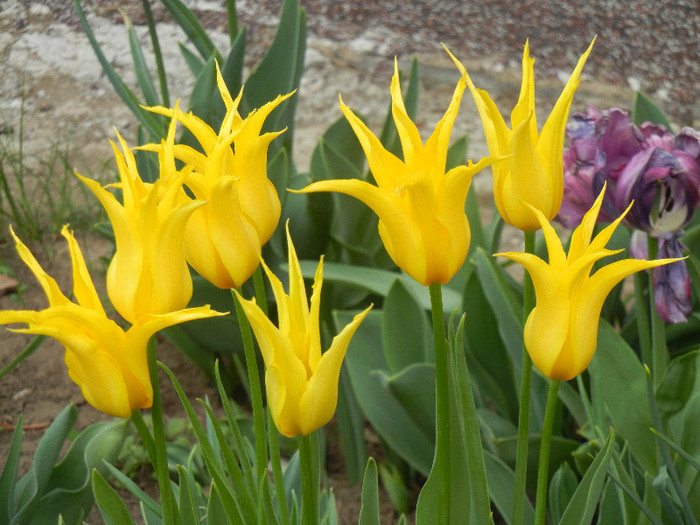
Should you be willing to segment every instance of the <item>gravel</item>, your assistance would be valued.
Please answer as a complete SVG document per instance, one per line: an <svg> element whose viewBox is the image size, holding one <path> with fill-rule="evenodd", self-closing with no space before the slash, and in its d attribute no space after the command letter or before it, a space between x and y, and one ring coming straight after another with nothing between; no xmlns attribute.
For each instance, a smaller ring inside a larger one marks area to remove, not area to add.
<svg viewBox="0 0 700 525"><path fill-rule="evenodd" d="M518 66L523 43L529 37L532 53L537 59L537 66L543 72L567 72L595 35L599 38L586 68L588 74L602 81L626 85L634 89L640 89L659 100L670 115L681 124L692 124L700 112L697 96L700 73L700 9L697 0L638 0L623 2L616 0L534 0L519 2L500 0L447 0L439 1L374 0L358 1L309 0L301 2L307 13L309 36L339 41L350 41L365 37L375 44L375 53L388 57L438 51L440 42L446 43L458 56L474 60L488 59L495 67ZM276 0L239 0L237 4L241 21L247 24L252 35L274 25L280 2ZM120 17L117 7L126 7L137 23L141 22L139 1L83 0L86 10ZM222 18L216 7L222 5L223 1L186 0L186 4L198 11L206 26L221 26ZM56 20L68 23L77 29L77 21L72 3L64 0L31 0L50 7ZM162 8L152 1L157 15L161 20L167 17Z"/></svg>

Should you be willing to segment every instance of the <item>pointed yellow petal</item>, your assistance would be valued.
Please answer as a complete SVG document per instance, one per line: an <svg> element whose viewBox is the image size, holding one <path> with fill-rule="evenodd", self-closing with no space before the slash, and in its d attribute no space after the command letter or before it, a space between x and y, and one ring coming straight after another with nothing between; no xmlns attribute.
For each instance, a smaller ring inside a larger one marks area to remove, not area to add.
<svg viewBox="0 0 700 525"><path fill-rule="evenodd" d="M340 99L340 108L351 126L361 145L367 158L370 170L378 186L391 191L397 187L401 176L404 171L404 164L395 156L386 150L379 140L359 118Z"/></svg>
<svg viewBox="0 0 700 525"><path fill-rule="evenodd" d="M74 237L72 232L68 230L67 226L63 226L61 233L68 242L69 251L72 263L73 289L75 297L80 305L100 313L104 314L104 310L87 268L83 255Z"/></svg>
<svg viewBox="0 0 700 525"><path fill-rule="evenodd" d="M315 374L310 379L306 389L301 398L299 407L299 424L302 435L306 435L323 426L330 421L336 409L339 376L341 365L351 338L372 307L372 305L354 318L334 339L329 350L323 354Z"/></svg>

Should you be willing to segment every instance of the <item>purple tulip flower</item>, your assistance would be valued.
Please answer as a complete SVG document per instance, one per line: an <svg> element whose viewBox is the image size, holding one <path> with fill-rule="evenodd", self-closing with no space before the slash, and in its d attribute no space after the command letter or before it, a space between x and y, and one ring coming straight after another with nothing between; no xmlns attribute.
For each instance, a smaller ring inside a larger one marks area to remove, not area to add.
<svg viewBox="0 0 700 525"><path fill-rule="evenodd" d="M679 239L686 224L691 220L700 200L700 132L684 127L675 137L663 126L645 123L640 126L633 124L628 113L617 108L602 111L590 106L586 114L576 114L567 128L569 146L564 152L564 201L557 219L569 228L577 225L604 185L608 187L599 220L607 221L623 212L633 199L634 205L624 220L631 226L659 239L659 257L681 257L683 247ZM684 322L690 311L690 281L685 261L654 269L654 285L657 310L664 320L675 323Z"/></svg>
<svg viewBox="0 0 700 525"><path fill-rule="evenodd" d="M685 261L680 261L653 269L653 283L655 306L659 315L664 321L672 323L683 323L691 313L691 285L689 273ZM683 252L686 248L680 241L680 232L674 232L658 238L658 249L657 258L679 258L684 256ZM643 259L648 259L647 236L640 229L633 233L630 252L634 258Z"/></svg>

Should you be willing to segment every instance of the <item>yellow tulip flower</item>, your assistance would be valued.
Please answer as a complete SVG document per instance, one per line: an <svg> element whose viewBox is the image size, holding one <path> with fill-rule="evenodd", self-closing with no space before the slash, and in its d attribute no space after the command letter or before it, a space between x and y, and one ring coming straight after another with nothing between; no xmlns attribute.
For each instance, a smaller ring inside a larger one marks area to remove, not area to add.
<svg viewBox="0 0 700 525"><path fill-rule="evenodd" d="M323 258L319 263L315 276L312 294L309 307L304 281L293 244L287 227L289 270L289 296L285 293L281 282L262 261L263 267L270 281L278 309L279 327L275 327L253 300L245 300L236 292L257 339L266 367L265 380L269 407L278 430L286 436L307 435L329 422L335 412L340 368L352 335L370 310L371 306L356 316L333 340L329 349L322 354L319 326L319 317L322 282Z"/></svg>
<svg viewBox="0 0 700 525"><path fill-rule="evenodd" d="M281 207L277 191L267 176L267 152L270 142L285 131L260 134L265 119L277 106L294 93L281 96L253 111L244 119L237 113L243 91L233 100L217 67L218 87L227 111L218 133L203 121L191 113L185 114L176 108L148 107L149 111L167 116L183 124L199 142L202 152L183 144L174 145L174 156L192 169L184 183L197 200L207 203L194 212L185 230L186 259L201 276L220 288L238 287L249 278L258 266L262 247L270 238L276 229L281 213ZM161 145L150 144L141 148L155 152L161 149Z"/></svg>
<svg viewBox="0 0 700 525"><path fill-rule="evenodd" d="M403 152L403 161L384 148L380 141L358 117L340 100L340 108L352 127L367 157L370 170L377 185L359 180L331 180L315 182L300 191L305 192L333 191L343 193L359 199L372 209L379 217L379 232L388 254L401 269L423 285L448 282L463 264L469 248L471 234L464 210L465 200L473 177L478 171L491 163L493 159L483 159L474 166L471 162L454 168L445 173L447 153L452 129L466 84L466 78L464 74L457 85L449 107L424 146L417 128L406 112L399 81L398 65L395 60L395 69L391 84L392 110Z"/></svg>
<svg viewBox="0 0 700 525"><path fill-rule="evenodd" d="M674 262L681 259L661 259L652 261L633 259L623 259L609 264L590 275L593 265L601 258L616 254L623 250L607 250L605 246L618 225L632 205L617 219L591 240L597 217L603 200L605 187L572 235L568 255L564 252L561 242L554 229L541 211L531 207L542 229L548 250L549 263L532 254L512 252L496 254L510 259L522 265L532 277L536 296L536 305L527 319L524 330L524 342L534 365L546 376L552 379L570 380L585 370L590 362L596 349L599 317L605 299L614 286L627 276L639 271Z"/></svg>
<svg viewBox="0 0 700 525"><path fill-rule="evenodd" d="M107 271L107 289L111 302L122 317L132 323L146 314L164 314L185 308L191 299L193 287L190 272L186 262L183 243L186 225L195 209L204 204L186 198L181 187L188 170L177 172L172 161L172 169L167 171L168 162L161 162L161 179L153 183L145 183L140 177L134 156L121 136L117 134L123 154L112 144L120 176L120 182L103 188L98 182L77 175L98 198L107 212L113 227L116 245L116 251ZM123 204L107 190L109 186L121 189ZM175 126L171 126L167 141L171 151L174 138Z"/></svg>
<svg viewBox="0 0 700 525"><path fill-rule="evenodd" d="M493 166L494 186L494 198L500 214L506 222L524 231L539 230L539 221L529 208L536 208L549 220L553 219L559 211L563 196L563 147L567 120L574 93L580 81L581 72L594 42L580 58L578 63L539 134L536 117L533 60L529 55L529 45L526 41L522 62L523 75L519 99L511 114L511 129L507 126L497 107L486 91L477 89L467 75L467 82L480 115L490 155L509 157ZM466 75L466 70L460 65L460 70Z"/></svg>
<svg viewBox="0 0 700 525"><path fill-rule="evenodd" d="M71 379L80 387L85 398L93 407L112 416L129 417L134 409L149 408L152 403L152 391L147 362L147 342L158 330L183 322L220 315L208 306L178 311L162 315L146 315L138 319L126 332L106 315L87 269L82 253L71 232L65 226L61 234L67 239L73 267L73 293L78 303L71 302L60 290L54 279L46 274L27 247L12 233L19 255L34 274L47 295L50 306L42 311L22 310L0 311L0 324L26 323L28 328L12 330L21 333L42 334L56 339L66 348L65 360Z"/></svg>

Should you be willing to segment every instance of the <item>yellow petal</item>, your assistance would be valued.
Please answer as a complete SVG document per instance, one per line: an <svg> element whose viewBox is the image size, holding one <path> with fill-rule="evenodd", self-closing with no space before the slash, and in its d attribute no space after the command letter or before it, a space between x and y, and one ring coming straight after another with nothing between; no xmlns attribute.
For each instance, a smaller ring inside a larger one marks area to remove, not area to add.
<svg viewBox="0 0 700 525"><path fill-rule="evenodd" d="M21 259L29 268L35 276L43 289L51 306L56 306L66 304L70 302L60 290L55 280L46 273L35 258L31 252L16 235L10 226L10 232L15 242L16 249Z"/></svg>
<svg viewBox="0 0 700 525"><path fill-rule="evenodd" d="M540 133L537 149L542 153L543 157L549 159L550 164L547 168L550 172L561 177L563 161L562 154L565 135L565 130L569 112L575 91L579 84L582 70L595 42L594 38L587 50L580 58L577 64Z"/></svg>
<svg viewBox="0 0 700 525"><path fill-rule="evenodd" d="M404 165L396 156L386 150L379 140L359 118L340 99L340 108L354 131L366 155L370 170L378 187L392 191L398 186L400 177L405 170Z"/></svg>
<svg viewBox="0 0 700 525"><path fill-rule="evenodd" d="M309 381L305 391L301 397L299 413L300 419L299 425L301 434L306 435L323 426L330 421L335 411L337 400L338 383L341 365L351 338L372 307L372 305L354 318L334 339L328 351L323 354L316 371Z"/></svg>

